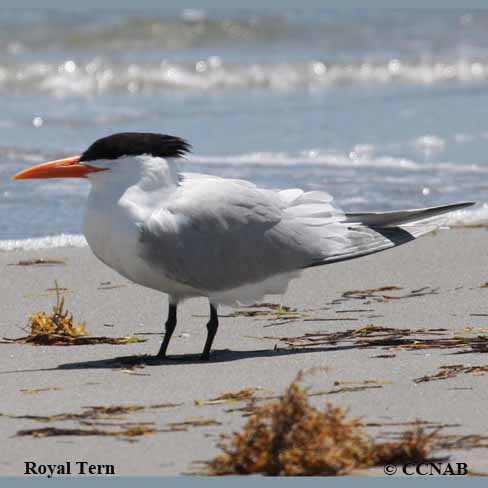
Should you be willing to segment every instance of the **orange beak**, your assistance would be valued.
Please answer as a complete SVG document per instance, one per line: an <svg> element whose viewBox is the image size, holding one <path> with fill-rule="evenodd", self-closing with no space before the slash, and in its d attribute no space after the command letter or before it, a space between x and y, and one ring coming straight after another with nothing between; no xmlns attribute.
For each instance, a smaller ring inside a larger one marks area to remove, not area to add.
<svg viewBox="0 0 488 488"><path fill-rule="evenodd" d="M70 178L74 177L81 178L85 178L89 173L103 171L108 168L99 168L82 163L80 163L80 156L76 156L48 162L36 165L21 171L11 178L15 180L22 179L62 178Z"/></svg>

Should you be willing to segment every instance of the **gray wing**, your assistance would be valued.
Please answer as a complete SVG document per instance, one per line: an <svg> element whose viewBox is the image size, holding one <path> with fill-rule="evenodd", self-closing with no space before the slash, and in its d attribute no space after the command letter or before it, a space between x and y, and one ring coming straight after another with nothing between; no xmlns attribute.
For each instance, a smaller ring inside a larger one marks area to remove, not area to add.
<svg viewBox="0 0 488 488"><path fill-rule="evenodd" d="M296 189L277 191L261 189L249 182L194 174L182 174L180 180L180 185L167 201L148 218L140 230L141 257L160 269L171 279L199 290L212 292L231 289L265 280L276 275L314 266L350 259L384 250L409 241L438 227L439 223L435 216L467 205L450 206L384 214L345 214L332 205L332 196L322 192L306 192Z"/></svg>
<svg viewBox="0 0 488 488"><path fill-rule="evenodd" d="M229 289L248 283L259 281L279 272L295 268L302 262L302 252L293 242L293 235L278 231L283 218L283 205L276 193L260 190L250 183L204 176L196 177L182 179L181 185L168 202L150 216L140 231L141 256L153 265L160 267L165 274L174 280L200 290L212 291Z"/></svg>

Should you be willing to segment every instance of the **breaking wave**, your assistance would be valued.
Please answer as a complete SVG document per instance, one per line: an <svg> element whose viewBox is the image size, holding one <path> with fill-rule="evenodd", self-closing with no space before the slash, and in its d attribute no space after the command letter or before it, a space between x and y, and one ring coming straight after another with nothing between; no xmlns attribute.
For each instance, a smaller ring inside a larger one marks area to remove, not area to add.
<svg viewBox="0 0 488 488"><path fill-rule="evenodd" d="M450 214L446 215L446 225L450 227L488 227L488 203L484 203L471 208L457 211Z"/></svg>
<svg viewBox="0 0 488 488"><path fill-rule="evenodd" d="M0 240L0 251L11 251L22 250L33 251L43 249L67 247L86 247L87 245L86 239L81 235L65 234L56 235L37 238L31 238L12 240Z"/></svg>
<svg viewBox="0 0 488 488"><path fill-rule="evenodd" d="M34 62L1 62L0 67L0 93L46 93L56 95L90 95L114 92L130 94L160 92L175 90L192 91L213 91L239 89L263 89L283 91L301 88L316 89L352 84L384 84L397 83L427 85L446 82L486 82L488 78L488 60L427 61L409 62L394 59L383 63L362 62L345 64L314 60L303 62L263 63L228 63L216 55L193 62L173 62L166 60L156 63L131 63L111 61L103 58L97 58L82 62L70 59L61 63L40 61Z"/></svg>
<svg viewBox="0 0 488 488"><path fill-rule="evenodd" d="M356 145L350 153L330 152L314 149L302 151L298 154L267 152L257 152L225 156L201 156L191 155L186 159L190 163L210 165L214 164L237 165L285 166L312 165L343 168L379 168L418 172L429 171L443 171L453 173L488 173L488 166L477 164L459 164L447 162L419 162L409 159L390 156L376 156L371 154L374 150L374 146L364 145Z"/></svg>

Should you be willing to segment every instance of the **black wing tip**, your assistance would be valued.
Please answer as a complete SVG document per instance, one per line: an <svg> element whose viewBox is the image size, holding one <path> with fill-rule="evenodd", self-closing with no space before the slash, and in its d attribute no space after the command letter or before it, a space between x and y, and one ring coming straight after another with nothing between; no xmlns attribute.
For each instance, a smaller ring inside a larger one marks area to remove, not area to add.
<svg viewBox="0 0 488 488"><path fill-rule="evenodd" d="M179 137L170 135L155 133L129 132L117 133L98 139L81 155L81 161L110 160L125 156L150 155L154 157L171 158L179 158L190 152L192 146L185 140Z"/></svg>
<svg viewBox="0 0 488 488"><path fill-rule="evenodd" d="M457 202L459 203L455 203L443 205L426 209L426 211L433 211L437 210L439 215L452 212L473 206L477 204L477 202Z"/></svg>
<svg viewBox="0 0 488 488"><path fill-rule="evenodd" d="M479 202L460 202L462 203L454 204L452 205L455 206L456 206L460 208L465 208L473 206L477 204Z"/></svg>

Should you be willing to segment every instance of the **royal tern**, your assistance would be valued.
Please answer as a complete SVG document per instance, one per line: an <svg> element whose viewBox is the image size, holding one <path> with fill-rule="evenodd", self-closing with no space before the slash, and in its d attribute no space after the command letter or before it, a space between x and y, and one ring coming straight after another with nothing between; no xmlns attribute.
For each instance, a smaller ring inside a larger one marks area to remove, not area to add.
<svg viewBox="0 0 488 488"><path fill-rule="evenodd" d="M176 325L178 303L187 298L199 296L207 297L210 305L210 319L207 325L208 333L201 359L207 359L218 327L217 305L221 304L250 303L266 294L282 294L291 279L304 269L358 257L388 249L415 239L437 228L441 221L437 216L473 204L461 203L431 208L381 213L345 213L333 205L331 195L321 191L303 191L299 189L275 190L260 188L248 181L178 171L177 160L189 151L189 144L178 137L148 133L119 133L97 140L81 155L36 165L16 174L13 179L80 177L90 180L91 188L84 215L84 233L91 249L100 260L131 281L169 294L169 309L165 327L165 335L157 357L163 358Z"/></svg>

